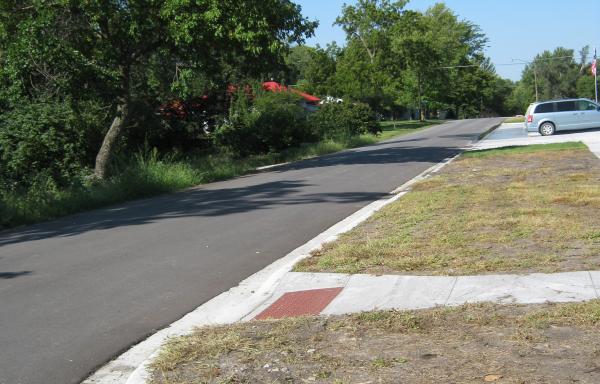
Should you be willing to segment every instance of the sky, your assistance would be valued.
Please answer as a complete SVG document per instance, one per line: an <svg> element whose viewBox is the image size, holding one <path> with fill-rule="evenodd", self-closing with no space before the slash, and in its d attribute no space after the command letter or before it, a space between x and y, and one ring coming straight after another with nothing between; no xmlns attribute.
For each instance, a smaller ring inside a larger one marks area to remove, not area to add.
<svg viewBox="0 0 600 384"><path fill-rule="evenodd" d="M520 79L524 64L518 64L518 60L531 61L536 54L561 46L575 50L576 54L584 45L590 45L592 53L595 46L600 53L600 0L447 0L443 2L461 18L478 24L489 40L485 54L489 56L496 67L496 72L501 76L515 81ZM311 20L318 20L320 24L313 38L307 39L307 44L313 46L317 44L323 46L334 40L340 45L344 45L345 35L341 28L332 25L339 14L344 3L355 4L356 0L293 0L302 7L302 13ZM424 11L432 5L441 1L429 0L411 0L405 8Z"/></svg>

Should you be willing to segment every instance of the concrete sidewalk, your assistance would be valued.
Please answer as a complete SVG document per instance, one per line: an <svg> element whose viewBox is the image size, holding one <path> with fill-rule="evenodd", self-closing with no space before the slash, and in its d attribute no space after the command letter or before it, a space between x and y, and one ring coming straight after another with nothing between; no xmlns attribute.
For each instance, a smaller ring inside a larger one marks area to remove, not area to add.
<svg viewBox="0 0 600 384"><path fill-rule="evenodd" d="M545 144L567 142L583 142L596 156L600 158L600 130L575 131L569 132L570 131L560 132L551 136L542 136L538 133L528 133L525 129L522 123L504 123L481 141L473 145L473 149L486 149L510 146L517 146L537 144Z"/></svg>
<svg viewBox="0 0 600 384"><path fill-rule="evenodd" d="M294 315L337 314L345 314L366 311L390 309L408 310L480 302L492 302L505 304L514 303L528 304L550 302L565 302L582 301L600 298L600 271L584 271L547 274L538 273L519 275L515 274L460 276L427 276L346 274L324 273L306 273L290 272L285 275L274 292L266 301L242 320L267 317L278 318ZM323 305L321 291L338 288L338 292ZM302 295L302 302L298 303L289 294ZM318 308L318 303L322 306L321 310L315 311L311 308Z"/></svg>

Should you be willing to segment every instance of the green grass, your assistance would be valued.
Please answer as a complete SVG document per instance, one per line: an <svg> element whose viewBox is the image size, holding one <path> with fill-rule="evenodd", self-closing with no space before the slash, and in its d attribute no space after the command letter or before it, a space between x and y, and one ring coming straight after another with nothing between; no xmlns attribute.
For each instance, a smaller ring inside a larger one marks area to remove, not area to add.
<svg viewBox="0 0 600 384"><path fill-rule="evenodd" d="M575 150L584 150L588 148L581 142L562 142L564 143L541 144L518 146L513 146L491 149L471 151L463 153L462 157L467 158L480 158L498 156L502 156L514 154L518 154L533 153L543 151L552 151Z"/></svg>
<svg viewBox="0 0 600 384"><path fill-rule="evenodd" d="M257 167L279 163L299 160L332 153L351 148L373 144L394 137L408 134L438 123L434 121L425 122L403 121L394 123L382 123L383 132L379 135L362 135L342 141L328 140L315 143L309 143L277 153L249 157L241 159L225 154L214 154L176 158L172 156L161 156L154 151L137 155L128 162L122 162L116 168L115 176L103 183L88 183L78 187L64 190L43 186L24 194L10 193L0 191L0 229L35 223L70 214L120 203L131 200L172 192L193 186L243 175L255 171Z"/></svg>
<svg viewBox="0 0 600 384"><path fill-rule="evenodd" d="M379 211L367 221L315 252L296 266L294 271L315 272L392 274L397 273L455 275L505 272L549 272L598 269L600 265L600 243L597 228L600 228L600 217L597 213L600 208L600 162L580 143L565 143L474 152L460 158L432 177L414 185L411 192Z"/></svg>
<svg viewBox="0 0 600 384"><path fill-rule="evenodd" d="M393 137L409 134L444 122L441 120L427 120L423 122L416 120L412 120L410 121L385 121L380 123L383 130L377 139L380 141L389 139Z"/></svg>
<svg viewBox="0 0 600 384"><path fill-rule="evenodd" d="M526 121L524 116L514 116L516 117L511 117L504 120L504 123L517 123Z"/></svg>

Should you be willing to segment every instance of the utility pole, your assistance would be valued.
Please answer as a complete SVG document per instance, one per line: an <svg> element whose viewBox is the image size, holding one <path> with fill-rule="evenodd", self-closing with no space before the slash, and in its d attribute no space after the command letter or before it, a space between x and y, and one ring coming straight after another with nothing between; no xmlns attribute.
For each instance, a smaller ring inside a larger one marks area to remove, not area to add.
<svg viewBox="0 0 600 384"><path fill-rule="evenodd" d="M537 70L535 61L531 64L533 64L534 73L534 77L535 89L536 102L540 101L539 100L538 93L537 74Z"/></svg>
<svg viewBox="0 0 600 384"><path fill-rule="evenodd" d="M519 59L512 59L512 61L517 61L526 64L532 64L533 66L534 78L535 94L536 102L540 101L539 100L538 88L537 77L537 69L536 65L535 60L531 62Z"/></svg>

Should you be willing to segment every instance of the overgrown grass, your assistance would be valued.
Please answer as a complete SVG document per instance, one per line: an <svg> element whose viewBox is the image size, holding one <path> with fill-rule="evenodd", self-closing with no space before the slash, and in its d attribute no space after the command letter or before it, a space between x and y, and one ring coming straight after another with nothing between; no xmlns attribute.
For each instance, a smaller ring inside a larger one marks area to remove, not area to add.
<svg viewBox="0 0 600 384"><path fill-rule="evenodd" d="M148 197L218 180L228 179L255 171L257 167L279 163L299 160L340 151L345 149L368 145L393 137L408 134L436 123L432 121L423 123L408 121L392 124L384 123L382 135L363 135L343 140L330 140L307 144L281 152L239 159L227 154L207 154L177 158L172 156L161 156L153 150L138 154L128 161L121 161L116 167L115 176L103 183L84 183L79 187L62 190L38 188L25 194L12 193L0 191L0 229L38 222L70 214L123 202L134 199Z"/></svg>
<svg viewBox="0 0 600 384"><path fill-rule="evenodd" d="M514 116L516 117L511 117L504 120L504 123L518 123L526 121L524 116Z"/></svg>
<svg viewBox="0 0 600 384"><path fill-rule="evenodd" d="M600 162L585 147L577 143L511 148L469 153L448 166L437 175L415 185L412 191L396 202L384 208L367 221L296 265L295 270L309 272L446 274L455 275L506 272L548 272L595 269L600 268L600 217L597 213L600 208Z"/></svg>

